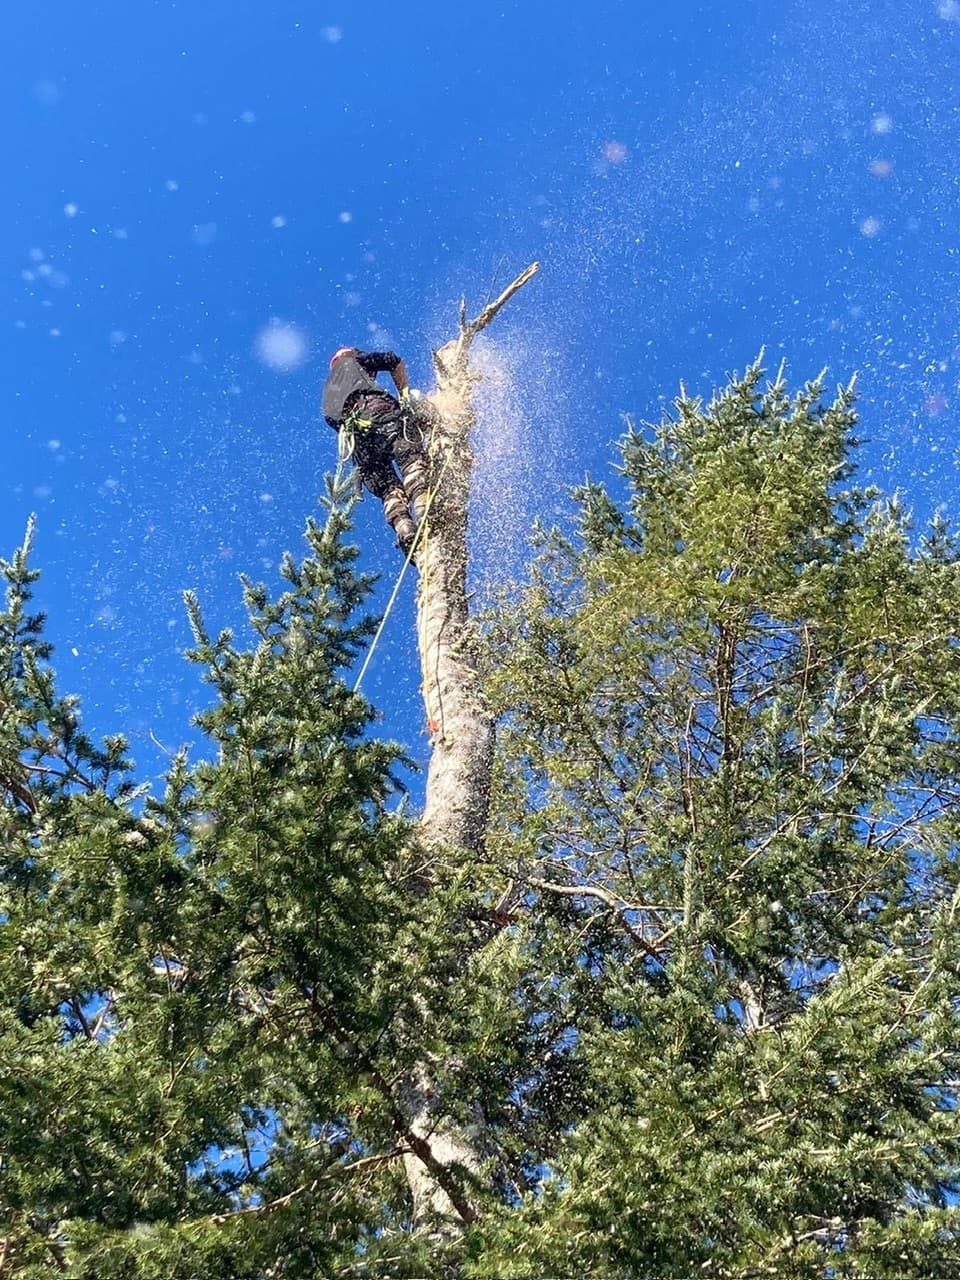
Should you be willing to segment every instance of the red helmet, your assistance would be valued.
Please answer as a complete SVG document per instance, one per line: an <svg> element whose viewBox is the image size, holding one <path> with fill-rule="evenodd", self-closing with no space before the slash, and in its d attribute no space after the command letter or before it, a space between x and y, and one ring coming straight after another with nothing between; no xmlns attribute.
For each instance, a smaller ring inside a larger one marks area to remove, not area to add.
<svg viewBox="0 0 960 1280"><path fill-rule="evenodd" d="M331 358L330 363L331 368L338 359L345 355L353 355L357 353L358 349L354 347L342 347L335 352Z"/></svg>

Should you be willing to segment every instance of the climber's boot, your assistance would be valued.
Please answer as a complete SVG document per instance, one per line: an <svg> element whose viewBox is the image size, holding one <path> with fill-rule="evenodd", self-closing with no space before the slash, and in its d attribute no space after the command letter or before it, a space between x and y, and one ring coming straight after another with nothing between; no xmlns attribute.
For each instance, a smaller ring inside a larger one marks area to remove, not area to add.
<svg viewBox="0 0 960 1280"><path fill-rule="evenodd" d="M413 548L416 537L416 526L410 517L402 517L393 526L397 539L397 547L405 556L409 556Z"/></svg>

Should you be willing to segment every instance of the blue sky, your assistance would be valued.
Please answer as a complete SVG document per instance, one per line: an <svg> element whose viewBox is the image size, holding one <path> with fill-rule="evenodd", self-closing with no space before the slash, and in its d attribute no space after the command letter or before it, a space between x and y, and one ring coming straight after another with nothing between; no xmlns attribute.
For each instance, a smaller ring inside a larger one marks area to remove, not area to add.
<svg viewBox="0 0 960 1280"><path fill-rule="evenodd" d="M334 449L316 406L329 352L341 344L392 345L406 355L416 384L430 386L429 352L450 334L461 291L476 308L533 258L544 270L501 318L481 359L490 376L481 415L474 582L480 592L521 572L523 538L533 516L565 517L564 487L588 475L609 478L624 415L655 420L680 383L705 394L765 346L771 366L785 355L792 380L860 373L864 477L901 492L921 517L941 504L956 511L960 269L960 0L674 0L669 4L530 0L341 4L302 0L141 0L131 3L53 0L5 13L0 63L0 171L7 177L0 213L1 396L0 547L9 555L36 510L41 589L64 691L78 691L93 732L125 731L148 778L163 762L153 738L176 746L206 695L178 654L189 641L180 592L197 589L212 627L240 621L239 571L272 581L283 550L296 550ZM408 584L371 671L367 692L385 708L387 730L425 753ZM369 497L357 511L364 567L383 568L382 604L399 563Z"/></svg>

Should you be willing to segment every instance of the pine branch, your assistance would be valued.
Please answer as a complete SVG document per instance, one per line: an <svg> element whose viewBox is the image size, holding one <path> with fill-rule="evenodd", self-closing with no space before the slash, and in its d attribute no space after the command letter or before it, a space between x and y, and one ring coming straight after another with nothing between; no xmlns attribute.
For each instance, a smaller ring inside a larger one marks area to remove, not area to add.
<svg viewBox="0 0 960 1280"><path fill-rule="evenodd" d="M243 1216L268 1215L288 1205L301 1196L317 1190L322 1184L348 1177L380 1167L410 1153L410 1149L403 1146L397 1146L390 1151L362 1158L326 1171L309 1182L304 1183L284 1195L265 1203L247 1206L231 1212L211 1215L205 1220L218 1226Z"/></svg>

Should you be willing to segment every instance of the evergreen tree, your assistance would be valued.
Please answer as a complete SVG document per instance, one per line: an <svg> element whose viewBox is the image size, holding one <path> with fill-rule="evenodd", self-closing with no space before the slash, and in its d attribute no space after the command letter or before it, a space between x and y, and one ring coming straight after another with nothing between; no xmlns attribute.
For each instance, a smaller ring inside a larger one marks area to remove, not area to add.
<svg viewBox="0 0 960 1280"><path fill-rule="evenodd" d="M630 429L622 444L623 502L593 483L579 491L579 535L549 537L520 608L494 627L490 683L502 714L498 842L504 864L519 866L532 939L551 961L542 981L568 1004L573 1031L566 1046L581 1110L521 1203L495 1213L474 1237L472 1275L907 1277L954 1274L958 1266L958 985L957 758L960 687L956 633L960 594L959 546L939 517L915 547L903 508L851 485L852 385L824 405L820 380L789 396L782 375L765 387L756 364L707 405L682 393L671 416L654 429Z"/></svg>
<svg viewBox="0 0 960 1280"><path fill-rule="evenodd" d="M579 491L576 535L546 534L528 590L478 635L463 613L449 657L474 680L472 655L484 649L487 699L469 703L478 721L499 717L492 813L485 832L445 838L437 790L426 831L404 814L402 748L377 737L374 709L352 689L347 673L374 632L337 488L324 526L309 522L305 558L284 560L280 594L245 581L251 639L212 634L191 597L192 659L209 682L208 759L176 757L161 795L135 788L121 737L96 745L81 731L76 703L57 694L26 546L0 567L7 589L0 634L0 1280L247 1280L398 1276L930 1276L957 1270L957 877L958 545L943 519L916 538L902 508L852 484L853 388L824 404L819 381L792 395L754 366L706 405L685 395L658 428L631 429L622 443L622 498L593 483ZM449 782L466 758L453 731L436 768Z"/></svg>
<svg viewBox="0 0 960 1280"><path fill-rule="evenodd" d="M462 1182L409 1127L402 1096L427 1041L446 1062L449 1038L429 1027L449 999L460 947L447 923L463 892L455 874L429 896L412 826L398 811L400 751L370 733L374 710L344 682L344 673L372 633L374 619L355 616L370 586L351 569L357 551L342 542L347 518L335 504L325 528L309 523L309 556L282 565L287 589L273 601L261 584L245 583L254 645L240 649L228 632L211 637L194 598L187 601L196 642L190 656L204 670L216 696L199 721L217 752L195 765L178 756L161 798L136 793L127 781L122 739L97 749L79 732L75 704L57 700L40 618L29 613L31 571L26 547L1 568L8 584L6 612L1 616L3 843L0 924L0 1275L228 1279L337 1274L422 1274L442 1260L427 1232L413 1233L402 1156L417 1155L455 1205L465 1203Z"/></svg>

